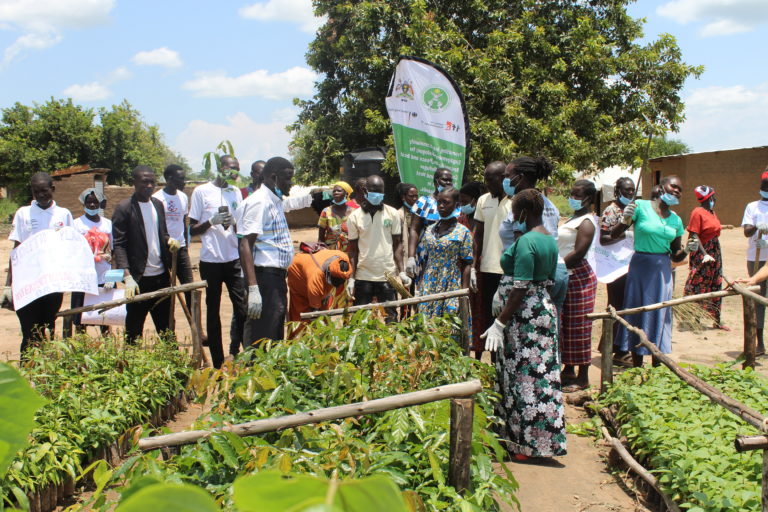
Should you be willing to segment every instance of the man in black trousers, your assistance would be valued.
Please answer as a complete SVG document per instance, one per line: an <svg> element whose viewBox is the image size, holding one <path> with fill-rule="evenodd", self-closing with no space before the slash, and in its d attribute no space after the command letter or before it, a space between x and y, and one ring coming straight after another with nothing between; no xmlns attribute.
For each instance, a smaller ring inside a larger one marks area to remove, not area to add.
<svg viewBox="0 0 768 512"><path fill-rule="evenodd" d="M152 196L155 186L155 173L150 167L139 165L133 171L134 193L131 197L120 202L115 209L112 217L114 246L113 253L117 268L125 270L125 296L130 298L137 294L150 292L170 286L171 251L177 251L180 243L168 235L163 203ZM127 342L133 344L142 334L147 313L151 314L157 333L161 334L169 329L170 301L154 299L146 301L126 304L127 313L125 326Z"/></svg>

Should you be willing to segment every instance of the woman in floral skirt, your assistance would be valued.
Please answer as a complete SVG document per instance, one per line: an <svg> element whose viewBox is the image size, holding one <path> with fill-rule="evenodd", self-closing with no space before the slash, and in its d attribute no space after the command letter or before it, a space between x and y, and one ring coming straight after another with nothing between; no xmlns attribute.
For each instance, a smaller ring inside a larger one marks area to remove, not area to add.
<svg viewBox="0 0 768 512"><path fill-rule="evenodd" d="M502 255L501 266L505 274L513 278L500 285L496 300L500 301L501 312L483 336L486 341L485 349L492 352L498 351L496 390L502 396L497 406L497 413L502 420L501 433L517 461L532 457L550 457L566 455L566 442L563 400L558 359L557 314L548 290L554 282L558 258L558 249L555 240L542 224L544 201L542 194L533 188L515 194L512 206L516 231L522 233Z"/></svg>

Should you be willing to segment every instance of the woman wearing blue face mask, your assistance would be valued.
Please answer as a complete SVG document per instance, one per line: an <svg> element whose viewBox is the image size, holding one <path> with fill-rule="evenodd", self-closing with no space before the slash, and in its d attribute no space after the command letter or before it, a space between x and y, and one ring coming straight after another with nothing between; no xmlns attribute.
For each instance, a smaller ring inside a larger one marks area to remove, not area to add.
<svg viewBox="0 0 768 512"><path fill-rule="evenodd" d="M626 235L622 233L615 238L612 234L612 229L621 224L624 208L635 198L635 185L631 177L621 177L616 181L614 189L614 200L605 208L600 219L600 245L609 246L626 239ZM612 306L617 310L623 309L623 304L626 281L626 273L606 285L608 305ZM628 352L620 351L614 345L614 364L627 367L631 365L631 357ZM613 333L615 341L617 338L619 323L615 321Z"/></svg>
<svg viewBox="0 0 768 512"><path fill-rule="evenodd" d="M625 231L634 222L634 254L630 262L624 300L624 309L639 307L670 300L673 292L672 263L684 260L688 253L698 248L698 241L692 240L683 248L681 241L684 230L682 219L669 208L679 203L682 192L682 184L677 176L669 176L662 179L657 192L651 194L651 200L637 200L624 208L622 223L611 232L617 236ZM670 307L626 316L628 322L644 331L663 353L671 353L672 313ZM621 326L618 332L617 343L621 350L632 350L632 362L635 367L642 366L643 356L649 354L649 350L638 346L638 337Z"/></svg>
<svg viewBox="0 0 768 512"><path fill-rule="evenodd" d="M592 360L591 353L592 321L585 316L593 312L596 296L597 278L587 259L597 230L597 219L593 212L596 194L596 188L593 182L584 179L574 182L568 202L574 212L572 217L559 228L557 244L560 258L564 260L569 276L566 295L562 310L561 334L560 339L563 368L561 379L564 386L563 392L573 392L589 388L588 370ZM579 367L578 376L574 369Z"/></svg>

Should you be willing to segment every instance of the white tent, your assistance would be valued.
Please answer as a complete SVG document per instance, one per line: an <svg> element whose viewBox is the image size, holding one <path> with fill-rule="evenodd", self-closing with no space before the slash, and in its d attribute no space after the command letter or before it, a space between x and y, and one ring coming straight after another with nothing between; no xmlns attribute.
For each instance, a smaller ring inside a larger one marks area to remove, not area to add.
<svg viewBox="0 0 768 512"><path fill-rule="evenodd" d="M602 192L602 202L614 201L614 187L617 180L622 177L631 177L637 188L637 196L640 197L642 192L641 185L639 181L641 169L627 166L612 166L602 170L596 174L591 176L583 176L579 178L589 179L594 182L598 191Z"/></svg>

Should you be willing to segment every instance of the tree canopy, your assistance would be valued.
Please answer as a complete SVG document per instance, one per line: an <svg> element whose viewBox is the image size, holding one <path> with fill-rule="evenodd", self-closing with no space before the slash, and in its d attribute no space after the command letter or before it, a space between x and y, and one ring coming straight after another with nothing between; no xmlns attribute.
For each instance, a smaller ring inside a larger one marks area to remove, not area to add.
<svg viewBox="0 0 768 512"><path fill-rule="evenodd" d="M702 69L684 63L674 37L664 33L653 41L641 44L643 21L631 18L625 10L630 0L469 0L462 2L432 0L314 0L316 14L328 16L308 50L307 61L322 77L312 100L296 101L301 110L297 122L292 125L295 162L315 178L336 175L342 155L353 148L382 145L390 148L385 168L396 173L390 124L383 101L399 55L419 56L442 66L459 84L466 99L472 137L468 177L479 174L486 163L495 160L507 161L520 154L544 155L555 161L559 176L565 178L574 170L589 170L633 161L644 148L645 134L676 130L684 115L679 92L686 78L700 74Z"/></svg>
<svg viewBox="0 0 768 512"><path fill-rule="evenodd" d="M148 124L142 119L141 114L126 101L109 109L102 108L97 111L74 104L71 99L51 99L45 103L28 106L18 103L3 109L0 119L0 185L16 188L24 187L32 174L41 171L48 172L78 164L89 164L93 167L110 168L107 178L110 183L124 183L129 177L132 169L139 164L149 165L158 173L169 163L177 163L188 168L185 159L170 149L165 143L158 126Z"/></svg>

